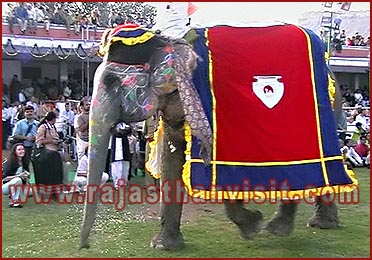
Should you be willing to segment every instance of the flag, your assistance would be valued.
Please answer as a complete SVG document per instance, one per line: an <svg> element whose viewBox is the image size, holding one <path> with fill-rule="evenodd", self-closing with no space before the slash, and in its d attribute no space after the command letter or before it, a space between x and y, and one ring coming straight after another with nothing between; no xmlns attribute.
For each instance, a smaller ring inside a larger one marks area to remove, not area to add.
<svg viewBox="0 0 372 260"><path fill-rule="evenodd" d="M192 15L195 11L196 13L197 7L195 5L190 2L188 2L188 8L187 12L188 16Z"/></svg>
<svg viewBox="0 0 372 260"><path fill-rule="evenodd" d="M341 6L341 10L348 11L349 11L351 4L351 2L343 2Z"/></svg>

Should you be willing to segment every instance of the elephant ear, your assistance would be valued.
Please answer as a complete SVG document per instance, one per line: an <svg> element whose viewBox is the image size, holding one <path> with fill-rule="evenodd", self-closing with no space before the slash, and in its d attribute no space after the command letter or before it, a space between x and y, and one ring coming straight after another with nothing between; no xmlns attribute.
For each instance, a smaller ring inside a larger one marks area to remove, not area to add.
<svg viewBox="0 0 372 260"><path fill-rule="evenodd" d="M212 133L210 125L202 105L201 100L192 81L192 72L196 67L196 62L197 56L190 45L186 44L179 44L175 46L175 56L174 65L176 77L176 81L180 97L182 102L186 120L189 124L193 135L197 137L201 142L200 149L200 156L203 160L205 164L209 164L211 160L212 142Z"/></svg>

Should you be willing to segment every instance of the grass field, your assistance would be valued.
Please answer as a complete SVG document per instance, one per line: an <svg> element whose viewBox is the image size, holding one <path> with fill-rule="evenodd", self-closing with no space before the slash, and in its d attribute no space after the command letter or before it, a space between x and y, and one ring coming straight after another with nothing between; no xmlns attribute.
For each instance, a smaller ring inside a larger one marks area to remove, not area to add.
<svg viewBox="0 0 372 260"><path fill-rule="evenodd" d="M99 216L90 237L91 245L90 249L79 250L79 229L83 211L83 206L78 204L68 205L62 205L55 203L43 205L35 204L32 199L21 209L8 208L8 197L3 195L2 210L2 254L3 258L14 257L71 257L75 258L86 257L131 257L154 258L195 257L206 257L217 258L221 257L288 258L321 258L325 257L339 258L370 257L370 176L369 169L355 169L360 185L360 203L356 205L339 205L340 228L332 230L320 230L306 227L307 219L312 215L313 209L312 205L301 203L298 212L295 224L295 230L289 237L277 237L265 232L260 233L254 240L250 241L243 240L239 235L236 226L225 217L222 205L185 205L182 224L182 231L185 239L186 247L177 252L159 251L149 248L149 243L151 239L160 229L157 206L141 205L128 205L124 211L117 211L113 205L99 205ZM267 205L252 205L252 208L260 209L264 213L265 221L269 220L277 205ZM135 177L132 182L142 184L144 177Z"/></svg>

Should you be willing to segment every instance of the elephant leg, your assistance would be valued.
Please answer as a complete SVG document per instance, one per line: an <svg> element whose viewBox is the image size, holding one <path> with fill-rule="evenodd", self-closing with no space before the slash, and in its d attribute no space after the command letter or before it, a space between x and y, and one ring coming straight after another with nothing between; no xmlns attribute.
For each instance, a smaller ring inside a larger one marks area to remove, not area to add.
<svg viewBox="0 0 372 260"><path fill-rule="evenodd" d="M271 233L276 235L285 236L290 234L293 232L294 226L295 215L297 211L298 205L298 201L294 201L290 200L291 201L285 201L284 203L280 204L278 209L277 211L272 218L268 223L265 228L265 229Z"/></svg>
<svg viewBox="0 0 372 260"><path fill-rule="evenodd" d="M336 204L333 202L327 202L327 200L325 196L321 197L317 197L313 215L308 221L307 226L310 227L314 227L324 229L331 229L336 228L339 226L338 215L338 210Z"/></svg>
<svg viewBox="0 0 372 260"><path fill-rule="evenodd" d="M183 126L183 122L174 127L169 126L165 122L163 161L161 183L161 210L160 214L161 218L161 232L152 239L150 246L155 249L176 250L184 247L184 241L183 236L180 230L181 219L183 204L183 200L185 193L183 182L181 177L182 169L185 159L184 151L185 149L185 144Z"/></svg>
<svg viewBox="0 0 372 260"><path fill-rule="evenodd" d="M241 236L245 239L252 240L255 236L261 229L263 218L261 211L251 211L243 207L243 200L231 201L225 199L224 204L227 216L230 220L236 224L239 229Z"/></svg>
<svg viewBox="0 0 372 260"><path fill-rule="evenodd" d="M89 149L88 156L89 160L87 186L85 201L84 215L83 217L80 236L80 244L81 248L89 248L88 240L89 234L96 218L96 213L99 200L99 189L101 182L102 176L105 166L106 158L110 135L111 127L118 121L120 114L120 106L117 101L116 92L105 92L107 91L99 92L98 90L98 94L93 94L92 105L91 105L89 125Z"/></svg>

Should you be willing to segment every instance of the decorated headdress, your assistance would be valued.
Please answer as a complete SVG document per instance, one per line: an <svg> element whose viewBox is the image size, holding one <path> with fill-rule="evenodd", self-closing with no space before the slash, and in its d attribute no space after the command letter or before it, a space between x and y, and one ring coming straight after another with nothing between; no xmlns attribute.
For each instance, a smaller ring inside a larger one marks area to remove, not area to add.
<svg viewBox="0 0 372 260"><path fill-rule="evenodd" d="M133 23L126 23L118 26L112 29L107 29L102 35L98 55L103 56L107 53L112 43L120 41L125 45L129 46L133 46L138 44L142 44L146 42L156 35L148 29L137 24Z"/></svg>

